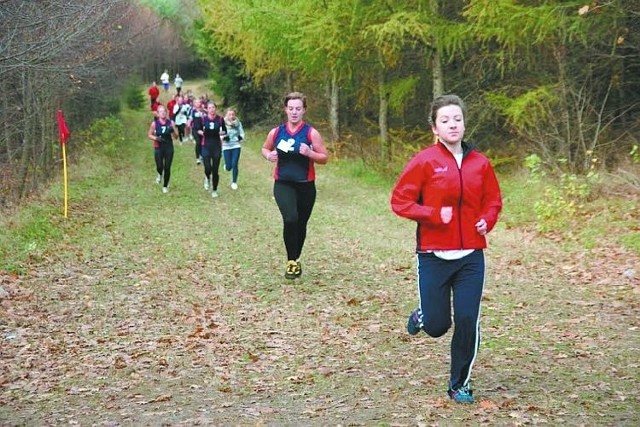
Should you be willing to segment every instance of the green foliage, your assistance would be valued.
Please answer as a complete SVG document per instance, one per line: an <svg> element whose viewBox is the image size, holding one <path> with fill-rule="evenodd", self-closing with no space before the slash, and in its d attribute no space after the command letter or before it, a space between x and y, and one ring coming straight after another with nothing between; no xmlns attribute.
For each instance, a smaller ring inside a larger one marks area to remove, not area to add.
<svg viewBox="0 0 640 427"><path fill-rule="evenodd" d="M546 4L533 6L523 5L511 0L473 0L465 9L463 15L469 22L468 26L480 43L499 46L504 52L504 61L500 62L500 67L519 67L531 57L533 64L535 60L536 47L551 43L568 43L575 39L584 39L585 35L584 21L577 12L584 2L569 1L559 2L545 2Z"/></svg>
<svg viewBox="0 0 640 427"><path fill-rule="evenodd" d="M532 180L538 181L547 174L542 167L542 159L536 154L531 154L525 158L525 166L528 170Z"/></svg>
<svg viewBox="0 0 640 427"><path fill-rule="evenodd" d="M360 94L368 99L354 100L354 104L370 108L377 92L370 89L379 79L381 70L391 71L401 66L408 51L415 52L415 56L430 55L431 49L426 47L433 43L433 17L423 1L418 5L396 3L392 9L384 2L339 1L333 0L320 4L303 0L285 1L279 0L245 1L237 0L221 0L213 3L202 0L199 3L203 11L197 46L215 64L215 55L210 51L217 49L228 57L236 59L253 82L261 83L269 79L286 80L290 88L306 90L293 85L304 80L315 88L326 86L333 77L344 92L351 90L355 77L361 84L354 96ZM418 83L426 77L420 73L402 73L387 76L388 88L391 92L391 107L397 112L402 111L402 104L415 95ZM439 28L449 28L454 31L442 21ZM295 10L295 19L290 15Z"/></svg>
<svg viewBox="0 0 640 427"><path fill-rule="evenodd" d="M179 12L181 8L180 0L139 0L139 2L148 6L157 13L160 17L165 18L172 18L176 16Z"/></svg>
<svg viewBox="0 0 640 427"><path fill-rule="evenodd" d="M133 110L141 110L146 104L146 98L144 92L140 89L140 85L132 81L127 86L124 94L125 102L128 107Z"/></svg>
<svg viewBox="0 0 640 427"><path fill-rule="evenodd" d="M632 161L632 162L637 164L640 163L640 147L638 144L634 144L629 154L630 154Z"/></svg>
<svg viewBox="0 0 640 427"><path fill-rule="evenodd" d="M393 111L400 112L406 107L406 100L416 94L416 89L419 80L418 76L413 75L406 78L394 81L387 86L389 93L389 106Z"/></svg>
<svg viewBox="0 0 640 427"><path fill-rule="evenodd" d="M97 150L111 158L117 158L119 153L119 147L124 140L124 127L121 121L115 116L108 116L108 117L96 120L90 125L88 129L82 130L77 132L75 138L79 141L83 141L83 146L92 150Z"/></svg>
<svg viewBox="0 0 640 427"><path fill-rule="evenodd" d="M499 170L503 170L510 169L515 167L519 167L519 160L516 156L512 156L506 155L508 156L498 155L492 155L488 152L484 153L489 156L494 169Z"/></svg>
<svg viewBox="0 0 640 427"><path fill-rule="evenodd" d="M352 75L353 67L357 65L360 58L358 50L360 46L358 42L353 42L358 38L359 27L358 22L365 17L362 11L363 5L359 2L339 2L325 2L326 8L320 7L312 2L306 2L309 16L304 20L304 24L300 30L301 34L296 40L300 44L297 51L303 58L305 76L325 76L330 72L335 74L345 79Z"/></svg>
<svg viewBox="0 0 640 427"><path fill-rule="evenodd" d="M531 181L529 174L522 171L515 173L507 174L498 174L501 189L503 198L503 210L501 216L500 223L508 228L517 228L515 227L527 228L532 227L536 221L535 213L533 209L533 205L543 192L545 187L540 183Z"/></svg>
<svg viewBox="0 0 640 427"><path fill-rule="evenodd" d="M591 194L594 184L597 184L600 178L598 174L591 172L586 177L573 174L561 174L559 182L557 186L549 186L544 192L542 199L535 202L534 209L537 219L537 227L540 232L550 232L564 229L575 220Z"/></svg>
<svg viewBox="0 0 640 427"><path fill-rule="evenodd" d="M368 24L362 31L362 39L368 44L375 46L380 58L382 58L386 67L394 67L400 59L403 48L409 45L414 45L418 43L428 43L430 38L430 29L428 23L423 22L424 17L424 13L404 11L390 14L388 17L381 13L381 22Z"/></svg>
<svg viewBox="0 0 640 427"><path fill-rule="evenodd" d="M285 67L297 68L297 56L292 54L290 35L296 34L294 20L289 18L292 2L285 3L276 1L264 2L222 0L214 2L201 1L199 3L202 10L202 21L197 37L196 48L205 55L213 50L223 51L226 56L240 60L253 77L259 81L271 75L282 72ZM205 41L211 39L211 44Z"/></svg>
<svg viewBox="0 0 640 427"><path fill-rule="evenodd" d="M314 2L302 0L199 0L201 23L196 28L195 46L217 69L213 72L218 94L235 104L241 95L238 88L249 88L249 97L263 84L265 93L281 93L284 87L308 92L320 106L330 106L326 99L334 82L338 88L340 134L363 130L370 133L376 132L380 83L384 82L389 98L388 128L423 126L424 120L406 112L424 111L435 88L460 94L471 104L488 104L490 112L469 126L468 132L483 136L484 149L500 149L517 138L517 145L528 144L544 161L544 165L559 171L587 173L592 154L603 156L613 151L607 143L620 135L622 115L635 114L637 102L624 94L637 93L638 79L628 64L629 58L637 57L637 33L628 25L633 16L623 1L586 3L580 0L521 2L510 0L481 0L442 2L424 0L403 2L349 0ZM441 57L443 76L433 73L430 61ZM228 58L236 64L228 69L219 61L222 56ZM245 116L254 112L243 108ZM603 164L613 164L604 158Z"/></svg>
<svg viewBox="0 0 640 427"><path fill-rule="evenodd" d="M243 64L238 60L232 58L215 48L215 44L207 46L208 58L212 67L210 72L211 88L215 94L221 94L224 106L233 106L237 109L244 126L250 126L269 117L266 114L275 95L267 91L264 85L260 84L245 73ZM208 37L204 34L200 33L201 40Z"/></svg>
<svg viewBox="0 0 640 427"><path fill-rule="evenodd" d="M508 122L520 136L530 136L530 130L538 127L540 123L544 123L550 121L550 113L549 106L557 102L557 93L556 88L552 85L547 85L534 88L518 95L504 91L489 93L485 96L486 100L505 116Z"/></svg>

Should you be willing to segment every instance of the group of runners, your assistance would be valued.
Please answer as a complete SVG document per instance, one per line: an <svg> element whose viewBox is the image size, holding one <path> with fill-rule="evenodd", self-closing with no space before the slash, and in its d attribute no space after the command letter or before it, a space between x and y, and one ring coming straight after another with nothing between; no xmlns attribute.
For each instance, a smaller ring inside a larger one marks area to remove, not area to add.
<svg viewBox="0 0 640 427"><path fill-rule="evenodd" d="M218 190L220 178L219 171L221 160L224 159L224 169L231 173L230 186L232 190L238 190L239 162L242 142L245 138L245 132L234 108L227 108L224 117L218 114L216 103L205 96L195 98L189 93L182 95L177 93L165 106L151 96L151 110L154 117L149 129L148 136L154 143L154 156L156 167L156 183L162 184L162 193L168 193L174 152L173 138L177 139L182 146L185 142L193 142L196 165L203 165L204 179L203 189L211 192L211 196L216 199L219 195Z"/></svg>
<svg viewBox="0 0 640 427"><path fill-rule="evenodd" d="M409 161L393 188L390 201L392 210L398 215L417 222L416 251L418 304L408 317L406 329L411 336L421 331L433 337L441 337L454 325L451 347L450 374L447 389L448 396L457 403L471 403L475 401L470 382L472 368L476 360L480 340L479 319L485 276L484 250L487 246L486 235L494 228L502 207L501 191L496 176L488 158L463 139L465 131L465 105L456 95L444 95L433 100L429 119L435 142L418 153ZM328 162L328 153L320 133L304 120L308 99L300 92L286 94L283 105L287 121L269 131L261 148L263 157L274 164L273 196L283 219L283 238L287 256L285 275L286 279L296 279L302 276L301 255L307 233L307 225L316 202L315 165ZM197 162L204 164L204 188L211 191L212 197L218 197L218 169L222 152L225 158L225 170L236 168L244 133L234 110L228 109L224 117L217 115L215 102L195 100L187 124L196 143ZM168 191L173 146L170 137L180 138L180 131L168 116L165 106L160 106L149 130L149 138L154 141L158 183L162 182L164 192ZM237 169L233 176L231 186L237 190Z"/></svg>

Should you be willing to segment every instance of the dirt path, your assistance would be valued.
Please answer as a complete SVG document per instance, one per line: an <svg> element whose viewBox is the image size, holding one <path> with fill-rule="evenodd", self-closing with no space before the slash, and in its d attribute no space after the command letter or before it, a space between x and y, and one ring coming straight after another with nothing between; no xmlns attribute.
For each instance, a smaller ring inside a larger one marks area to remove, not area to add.
<svg viewBox="0 0 640 427"><path fill-rule="evenodd" d="M0 425L394 425L630 425L638 425L640 409L637 386L640 315L638 280L622 274L638 265L638 258L615 248L568 256L557 246L517 230L498 228L490 239L488 284L483 304L483 342L474 375L478 405L459 407L445 399L450 334L439 340L407 336L404 327L407 313L416 305L412 225L390 214L387 189L363 186L331 165L318 168L318 198L304 252L304 278L296 281L285 281L280 216L271 195L271 166L258 155L264 132L252 134L242 153L239 191L229 189L229 176L221 172L220 198L214 200L202 188L202 170L194 162L193 145L177 146L170 194L163 195L155 184L150 147L143 137L147 126L138 116L130 118L131 138L114 168L97 167L75 182L69 221L55 220L63 232L59 240L38 251L26 276L1 275L2 284L10 297L0 300Z"/></svg>

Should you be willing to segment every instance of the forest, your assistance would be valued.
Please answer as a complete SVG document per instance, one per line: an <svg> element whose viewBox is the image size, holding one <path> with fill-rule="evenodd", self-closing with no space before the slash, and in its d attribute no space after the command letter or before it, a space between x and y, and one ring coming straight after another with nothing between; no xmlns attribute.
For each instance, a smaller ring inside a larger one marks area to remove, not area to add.
<svg viewBox="0 0 640 427"><path fill-rule="evenodd" d="M506 172L523 168L556 177L569 176L581 180L600 172L612 173L634 192L640 188L637 172L640 119L640 1L534 0L416 0L397 2L382 0L199 0L162 0L150 1L97 0L28 2L7 0L1 2L0 16L6 24L0 38L0 76L4 85L0 110L0 207L12 207L61 171L55 112L62 109L72 130L71 155L93 148L90 133L77 133L99 120L119 112L119 100L128 89L141 92L166 69L190 79L205 77L211 81L211 93L224 105L234 105L249 125L258 126L279 116L282 94L296 89L310 98L309 119L326 134L334 158L356 158L383 174L394 175L410 155L432 140L427 120L430 99L442 93L456 93L466 100L469 112L467 138L490 156L496 166Z"/></svg>

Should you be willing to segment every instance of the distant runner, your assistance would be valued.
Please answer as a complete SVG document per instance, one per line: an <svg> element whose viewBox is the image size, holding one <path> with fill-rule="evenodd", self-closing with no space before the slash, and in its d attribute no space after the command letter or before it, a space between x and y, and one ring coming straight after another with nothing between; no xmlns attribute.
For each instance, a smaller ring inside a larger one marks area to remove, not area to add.
<svg viewBox="0 0 640 427"><path fill-rule="evenodd" d="M149 129L148 136L154 143L154 157L156 165L157 174L156 179L157 184L163 183L162 190L163 193L168 193L172 162L174 153L173 141L173 137L177 137L178 133L172 121L167 116L167 112L165 107L161 105L157 107L157 113L158 117L152 121Z"/></svg>
<svg viewBox="0 0 640 427"><path fill-rule="evenodd" d="M244 129L241 122L236 115L236 111L232 108L226 109L225 122L227 130L227 135L223 138L222 149L224 158L225 170L232 172L231 185L232 190L238 190L238 178L239 170L238 166L241 149L241 142L245 137Z"/></svg>
<svg viewBox="0 0 640 427"><path fill-rule="evenodd" d="M214 199L219 196L217 189L219 182L219 168L221 157L221 138L226 135L226 126L224 120L220 115L216 114L216 105L212 100L207 105L207 113L203 118L203 124L202 129L197 132L202 137L202 145L201 149L203 160L205 176L204 185L204 190L212 190L211 195Z"/></svg>
<svg viewBox="0 0 640 427"><path fill-rule="evenodd" d="M170 83L170 77L168 73L168 70L165 69L160 78L160 80L162 84L165 91L165 92L168 91Z"/></svg>

